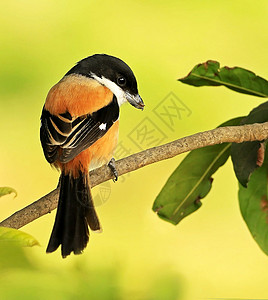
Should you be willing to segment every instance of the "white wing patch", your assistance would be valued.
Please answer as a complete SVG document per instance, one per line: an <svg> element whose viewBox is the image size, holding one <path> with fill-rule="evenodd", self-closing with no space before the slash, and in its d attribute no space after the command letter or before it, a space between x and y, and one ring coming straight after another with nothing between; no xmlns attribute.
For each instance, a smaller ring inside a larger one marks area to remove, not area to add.
<svg viewBox="0 0 268 300"><path fill-rule="evenodd" d="M99 125L99 129L102 130L106 130L106 127L107 123L101 123L103 124Z"/></svg>

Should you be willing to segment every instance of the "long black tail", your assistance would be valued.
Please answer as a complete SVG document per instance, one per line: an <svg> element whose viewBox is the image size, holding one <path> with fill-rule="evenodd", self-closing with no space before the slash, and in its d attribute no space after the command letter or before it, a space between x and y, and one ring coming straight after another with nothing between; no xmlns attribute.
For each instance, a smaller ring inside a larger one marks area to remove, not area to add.
<svg viewBox="0 0 268 300"><path fill-rule="evenodd" d="M95 231L101 228L94 206L89 185L89 179L87 174L80 172L78 178L74 178L70 175L61 174L60 191L58 206L54 225L46 252L54 252L61 244L61 249L62 257L67 257L72 251L75 254L81 254L88 242L89 238L89 231L88 226Z"/></svg>

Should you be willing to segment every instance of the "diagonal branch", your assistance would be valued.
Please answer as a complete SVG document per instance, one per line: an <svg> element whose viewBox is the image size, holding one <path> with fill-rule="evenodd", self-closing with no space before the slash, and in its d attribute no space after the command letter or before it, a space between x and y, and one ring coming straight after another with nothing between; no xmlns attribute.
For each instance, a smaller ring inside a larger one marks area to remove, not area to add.
<svg viewBox="0 0 268 300"><path fill-rule="evenodd" d="M239 126L222 127L188 136L160 146L151 148L116 161L116 167L119 176L138 169L150 164L166 159L171 158L179 154L199 148L227 142L232 142L239 143L247 141L264 140L268 139L268 122L263 123ZM18 211L0 223L0 226L16 228L17 229L54 210L57 206L59 191L59 189L57 188L28 206ZM114 177L107 166L103 166L90 172L90 179L92 188L93 187Z"/></svg>

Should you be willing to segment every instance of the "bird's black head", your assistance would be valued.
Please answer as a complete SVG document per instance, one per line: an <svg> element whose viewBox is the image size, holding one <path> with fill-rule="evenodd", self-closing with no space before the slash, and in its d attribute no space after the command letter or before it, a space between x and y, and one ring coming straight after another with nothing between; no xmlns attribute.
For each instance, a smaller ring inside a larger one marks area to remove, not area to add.
<svg viewBox="0 0 268 300"><path fill-rule="evenodd" d="M104 85L112 91L116 97L119 105L127 101L136 108L143 109L144 104L141 98L138 93L137 82L135 77L132 71L128 65L120 59L115 57L104 54L96 54L94 55L83 59L76 64L66 75L78 74L92 78L96 79L100 84Z"/></svg>

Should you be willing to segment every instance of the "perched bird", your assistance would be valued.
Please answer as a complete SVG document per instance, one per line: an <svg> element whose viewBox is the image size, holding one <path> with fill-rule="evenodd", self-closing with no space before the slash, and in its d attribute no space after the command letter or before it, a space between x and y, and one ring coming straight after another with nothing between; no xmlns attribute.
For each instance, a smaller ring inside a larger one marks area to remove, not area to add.
<svg viewBox="0 0 268 300"><path fill-rule="evenodd" d="M108 162L117 180L117 174L112 157L113 152L117 144L119 123L119 108L123 103L128 102L136 108L143 109L145 105L138 93L136 78L128 65L118 58L103 54L96 54L80 61L71 69L64 76L58 83L51 88L47 96L41 117L40 138L46 160L61 171L60 184L60 192L57 211L54 225L46 252L54 252L61 244L61 251L62 257L66 257L72 252L76 254L81 254L89 241L89 228L93 231L101 231L101 226L95 210L90 190L89 169Z"/></svg>

